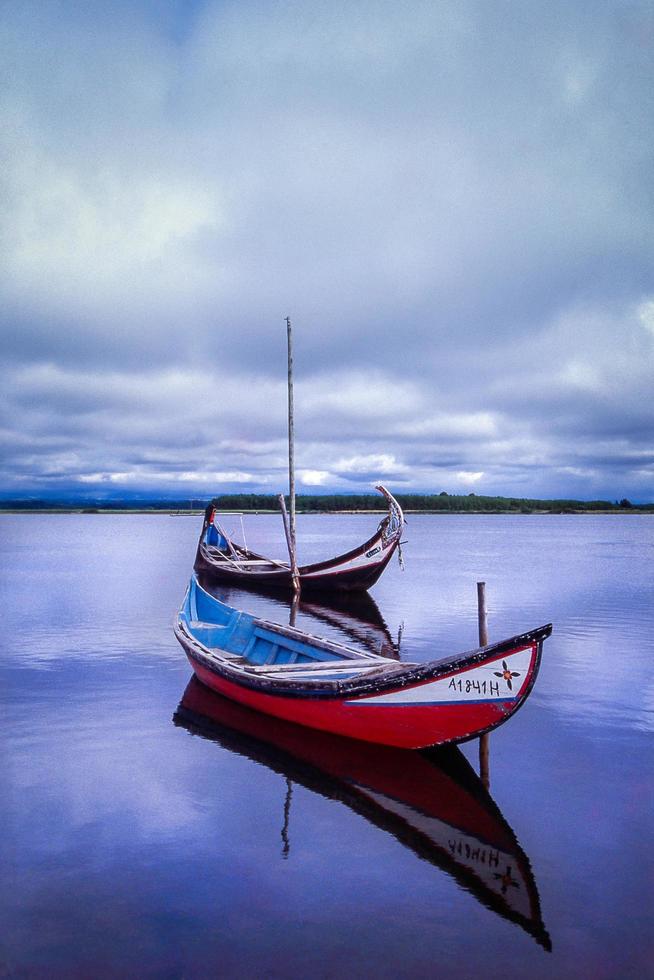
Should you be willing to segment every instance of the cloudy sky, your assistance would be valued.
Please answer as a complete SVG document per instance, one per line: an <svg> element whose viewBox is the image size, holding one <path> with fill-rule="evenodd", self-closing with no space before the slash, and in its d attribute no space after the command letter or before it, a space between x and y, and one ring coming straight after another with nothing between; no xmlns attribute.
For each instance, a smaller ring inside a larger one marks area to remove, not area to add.
<svg viewBox="0 0 654 980"><path fill-rule="evenodd" d="M295 327L298 489L364 490L380 478L393 489L654 500L654 9L649 2L474 0L299 2L5 0L0 3L0 311L3 341L0 491L5 494L171 492L188 497L241 489L277 491L286 485L285 315Z"/></svg>

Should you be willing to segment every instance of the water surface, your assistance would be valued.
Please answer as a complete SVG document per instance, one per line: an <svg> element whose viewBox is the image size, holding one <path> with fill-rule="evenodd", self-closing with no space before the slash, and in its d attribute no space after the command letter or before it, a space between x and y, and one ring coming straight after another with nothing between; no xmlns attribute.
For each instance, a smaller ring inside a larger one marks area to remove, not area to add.
<svg viewBox="0 0 654 980"><path fill-rule="evenodd" d="M394 561L372 592L373 603L301 608L298 626L410 660L427 660L476 646L476 581L486 580L491 640L553 621L536 687L524 709L491 737L490 794L476 776L477 746L400 762L390 753L290 730L208 695L197 685L170 628L192 564L199 519L167 516L0 516L2 629L1 686L3 734L0 764L0 974L24 976L503 976L643 977L651 972L653 908L651 853L653 684L652 518L645 516L414 516L407 526L404 573ZM300 559L315 561L363 540L375 526L374 516L299 517ZM244 521L248 546L284 557L279 518L249 515ZM227 601L283 623L289 620L286 602L232 591ZM241 535L240 517L230 527Z"/></svg>

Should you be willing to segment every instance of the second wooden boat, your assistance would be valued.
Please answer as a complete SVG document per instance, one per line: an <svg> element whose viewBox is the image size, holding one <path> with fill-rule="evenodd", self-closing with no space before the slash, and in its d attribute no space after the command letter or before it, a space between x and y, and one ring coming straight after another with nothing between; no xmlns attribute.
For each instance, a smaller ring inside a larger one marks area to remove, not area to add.
<svg viewBox="0 0 654 980"><path fill-rule="evenodd" d="M386 498L388 512L379 525L374 535L357 547L330 559L298 568L301 592L360 591L369 589L378 579L399 546L405 522L401 506L384 486L377 486L378 491ZM206 510L194 565L195 571L216 581L240 586L291 591L293 587L293 576L290 562L275 561L249 550L245 546L235 543L218 523L215 506L209 505Z"/></svg>
<svg viewBox="0 0 654 980"><path fill-rule="evenodd" d="M487 646L429 663L398 663L368 651L360 651L255 617L226 605L204 590L193 575L174 628L198 679L215 691L259 711L303 725L362 740L405 748L418 748L464 741L496 728L515 713L531 692L539 669L543 642L551 632L551 624Z"/></svg>

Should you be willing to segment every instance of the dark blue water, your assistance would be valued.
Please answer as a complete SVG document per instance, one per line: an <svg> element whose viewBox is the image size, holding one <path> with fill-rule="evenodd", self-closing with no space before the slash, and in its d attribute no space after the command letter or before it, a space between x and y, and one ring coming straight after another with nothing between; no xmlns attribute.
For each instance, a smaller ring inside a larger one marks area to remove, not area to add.
<svg viewBox="0 0 654 980"><path fill-rule="evenodd" d="M476 646L476 580L486 579L491 640L553 621L540 675L528 703L490 741L490 794L475 776L477 745L470 742L458 756L402 760L312 738L237 711L188 684L192 673L170 630L192 563L200 519L139 516L0 516L2 614L0 796L0 976L543 977L644 977L651 974L654 894L652 826L654 680L652 557L654 520L639 516L412 517L407 529L404 574L394 562L372 592L377 606L302 609L297 625L352 643L373 645L405 659L426 660ZM300 558L312 561L361 540L375 527L375 517L299 518ZM246 517L248 545L284 557L279 518ZM233 592L230 602L287 623L286 604Z"/></svg>

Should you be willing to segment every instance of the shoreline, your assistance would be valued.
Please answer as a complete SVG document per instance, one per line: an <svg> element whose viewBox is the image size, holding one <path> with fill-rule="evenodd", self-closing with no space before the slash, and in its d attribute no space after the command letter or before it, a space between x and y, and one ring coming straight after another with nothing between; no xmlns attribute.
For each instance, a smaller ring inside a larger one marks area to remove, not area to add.
<svg viewBox="0 0 654 980"><path fill-rule="evenodd" d="M415 517L420 515L433 516L526 516L609 516L654 515L654 509L641 509L636 505L630 508L607 510L573 509L557 510L544 509L522 510L451 510L403 509L405 514ZM46 516L61 515L98 516L117 515L168 516L202 518L205 510L183 511L161 508L72 508L0 508L0 515L42 515ZM385 515L387 510L353 509L349 510L297 510L297 516L326 516ZM225 516L279 516L280 511L269 509L255 510L223 510L219 512Z"/></svg>

